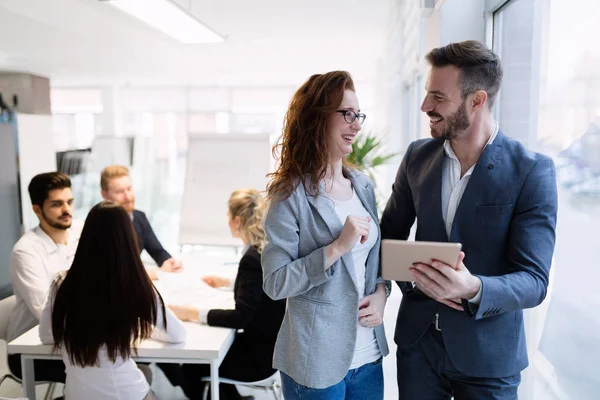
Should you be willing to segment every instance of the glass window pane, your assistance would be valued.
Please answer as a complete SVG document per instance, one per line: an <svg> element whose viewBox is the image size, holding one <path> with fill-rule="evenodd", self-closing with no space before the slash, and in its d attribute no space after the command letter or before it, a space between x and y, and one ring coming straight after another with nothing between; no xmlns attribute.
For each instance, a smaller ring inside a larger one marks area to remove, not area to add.
<svg viewBox="0 0 600 400"><path fill-rule="evenodd" d="M596 45L600 32L600 3L592 0L571 1L567 0L513 0L494 15L494 48L502 58L505 73L503 86L496 109L501 128L508 135L520 140L528 146L552 157L556 164L559 194L559 214L553 271L547 298L543 305L525 312L527 337L531 365L524 375L522 399L547 398L595 399L600 388L597 364L600 346L596 333L600 331L600 316L597 311L600 306L600 270L596 265L600 255L598 228L600 224L600 94L600 48Z"/></svg>

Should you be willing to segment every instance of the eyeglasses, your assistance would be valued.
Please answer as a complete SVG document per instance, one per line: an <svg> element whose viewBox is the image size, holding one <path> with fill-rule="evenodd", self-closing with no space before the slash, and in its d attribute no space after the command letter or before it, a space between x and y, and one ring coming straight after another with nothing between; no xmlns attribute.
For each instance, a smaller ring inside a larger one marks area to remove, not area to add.
<svg viewBox="0 0 600 400"><path fill-rule="evenodd" d="M357 118L360 124L362 125L366 117L367 116L363 113L355 113L354 111L350 110L339 110L335 111L343 115L346 122L350 124L351 123L353 123Z"/></svg>

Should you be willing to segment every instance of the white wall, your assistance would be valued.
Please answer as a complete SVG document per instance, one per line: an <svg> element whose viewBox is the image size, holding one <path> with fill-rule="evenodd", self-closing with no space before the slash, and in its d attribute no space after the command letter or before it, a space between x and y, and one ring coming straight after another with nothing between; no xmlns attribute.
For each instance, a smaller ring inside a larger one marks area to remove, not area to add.
<svg viewBox="0 0 600 400"><path fill-rule="evenodd" d="M23 225L25 230L29 230L39 224L39 220L32 210L32 206L28 192L28 187L29 183L34 176L40 173L56 171L56 156L54 150L54 143L52 133L52 116L44 115L18 114L17 120L19 155L19 172L21 188L21 198L23 218Z"/></svg>

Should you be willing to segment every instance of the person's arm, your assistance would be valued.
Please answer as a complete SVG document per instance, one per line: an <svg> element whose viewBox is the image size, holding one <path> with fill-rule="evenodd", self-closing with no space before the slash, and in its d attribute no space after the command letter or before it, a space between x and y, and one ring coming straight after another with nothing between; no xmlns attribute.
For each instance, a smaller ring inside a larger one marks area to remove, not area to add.
<svg viewBox="0 0 600 400"><path fill-rule="evenodd" d="M157 315L157 321L156 326L150 338L160 341L170 343L181 343L186 341L186 333L185 326L165 304L166 328L164 324L162 306L159 296L156 297L158 310Z"/></svg>
<svg viewBox="0 0 600 400"><path fill-rule="evenodd" d="M554 163L550 158L543 157L533 166L524 183L515 207L513 219L511 223L508 250L511 273L499 276L477 276L481 281L481 293L479 305L463 301L464 310L477 319L493 316L516 310L535 307L543 301L546 295L555 242L555 232L557 213L557 184Z"/></svg>
<svg viewBox="0 0 600 400"><path fill-rule="evenodd" d="M39 338L43 344L54 344L54 340L52 328L52 311L56 294L58 290L58 281L56 278L51 285L48 293L47 300L43 309L40 316L39 325Z"/></svg>
<svg viewBox="0 0 600 400"><path fill-rule="evenodd" d="M158 272L159 267L153 266L146 266L145 268L148 275L151 280L158 280Z"/></svg>
<svg viewBox="0 0 600 400"><path fill-rule="evenodd" d="M241 260L236 278L237 284L237 289L235 293L235 310L222 310L218 309L210 310L207 315L207 325L224 327L236 329L245 329L249 323L253 320L255 314L260 308L263 297L262 280L262 273L260 261L250 256L244 256Z"/></svg>
<svg viewBox="0 0 600 400"><path fill-rule="evenodd" d="M316 249L304 257L300 257L298 253L299 243L299 221L293 206L295 193L283 201L271 201L265 220L265 230L267 242L262 254L261 261L263 272L263 291L274 300L278 300L299 295L328 281L334 272L330 266L343 255L333 244Z"/></svg>
<svg viewBox="0 0 600 400"><path fill-rule="evenodd" d="M416 217L416 213L411 190L407 175L408 165L414 145L414 141L409 146L404 156L399 168L394 182L392 186L392 193L383 212L380 225L382 239L388 239L405 240L409 237L411 228L414 223ZM413 292L413 287L411 283L405 282L396 282L405 295Z"/></svg>
<svg viewBox="0 0 600 400"><path fill-rule="evenodd" d="M231 279L215 275L208 275L201 278L205 283L214 288L224 288L229 291L233 291L235 283L235 279Z"/></svg>
<svg viewBox="0 0 600 400"><path fill-rule="evenodd" d="M144 212L137 212L134 218L139 218L139 221L141 224L143 232L143 238L144 248L149 254L160 268L165 261L172 258L171 256L163 247L156 236Z"/></svg>
<svg viewBox="0 0 600 400"><path fill-rule="evenodd" d="M43 309L45 305L49 288L48 279L45 275L45 269L39 254L22 249L14 249L11 255L11 278L14 291L20 294L31 313L39 320Z"/></svg>

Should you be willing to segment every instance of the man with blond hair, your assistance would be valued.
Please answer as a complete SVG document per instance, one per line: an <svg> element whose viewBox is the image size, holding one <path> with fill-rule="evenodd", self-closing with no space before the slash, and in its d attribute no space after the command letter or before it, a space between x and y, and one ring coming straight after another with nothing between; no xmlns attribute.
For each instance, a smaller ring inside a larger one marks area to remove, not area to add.
<svg viewBox="0 0 600 400"><path fill-rule="evenodd" d="M163 247L157 238L144 212L134 209L135 201L135 197L130 178L128 168L120 165L110 165L103 169L101 173L101 191L102 197L106 200L110 200L122 206L130 213L137 236L140 251L146 250L163 272L177 272L181 270L181 264L173 258ZM149 274L152 279L157 279L157 274L156 269L148 269Z"/></svg>

